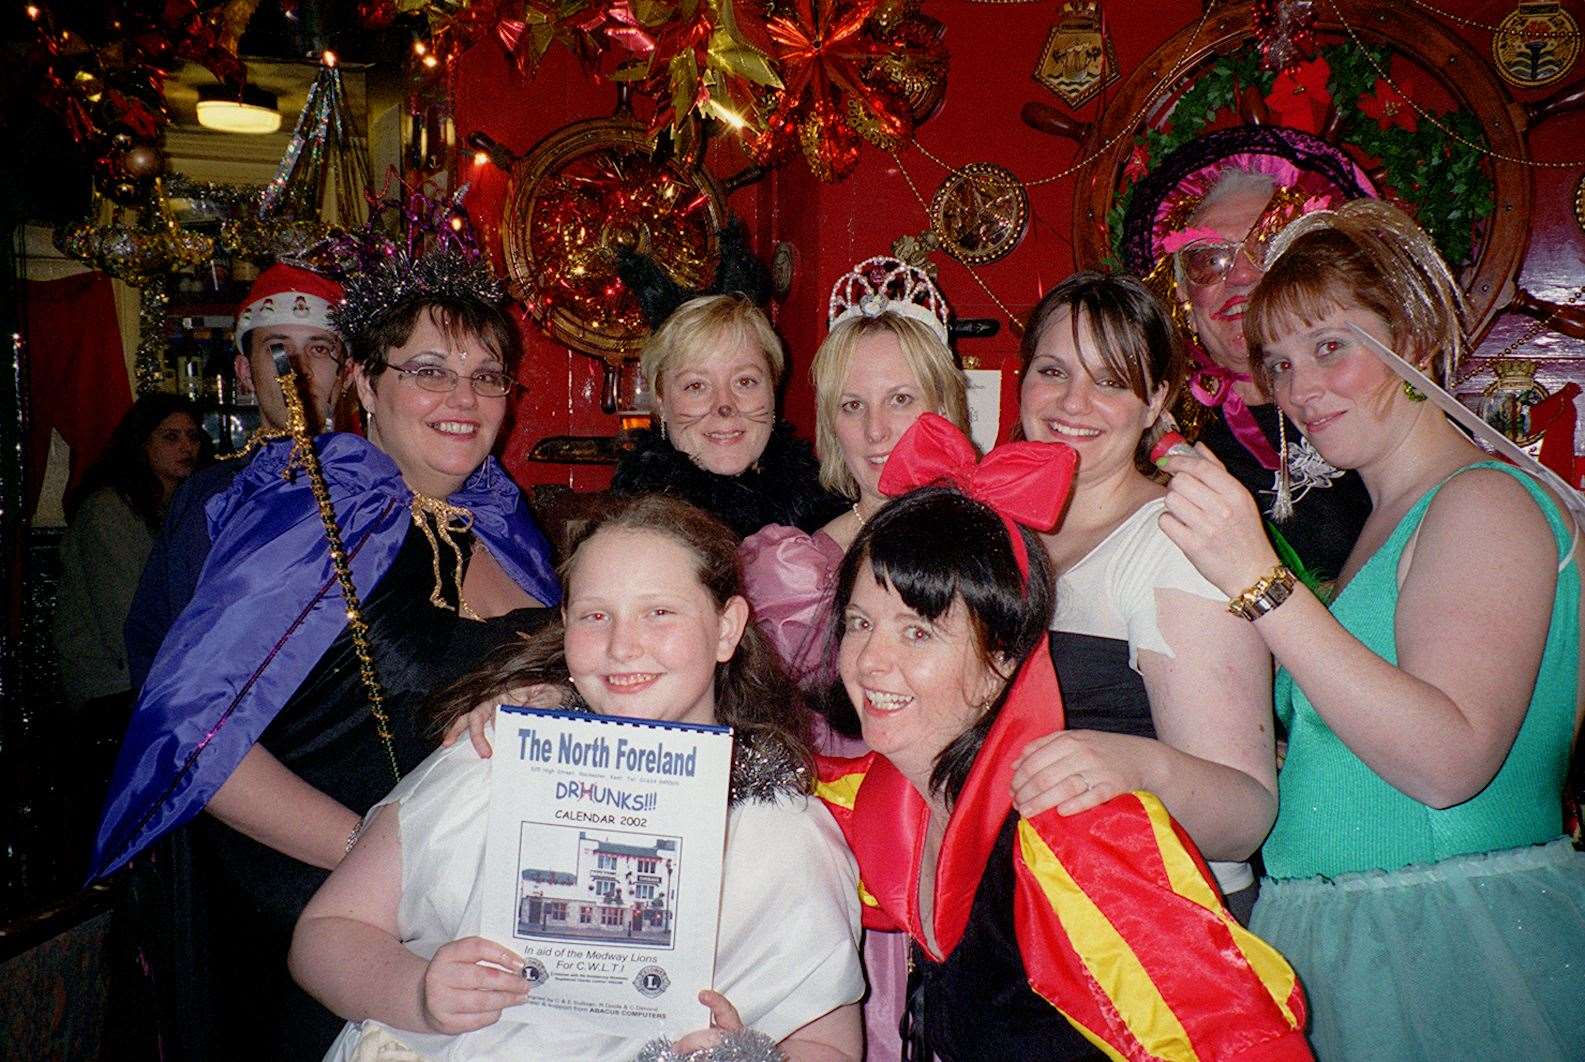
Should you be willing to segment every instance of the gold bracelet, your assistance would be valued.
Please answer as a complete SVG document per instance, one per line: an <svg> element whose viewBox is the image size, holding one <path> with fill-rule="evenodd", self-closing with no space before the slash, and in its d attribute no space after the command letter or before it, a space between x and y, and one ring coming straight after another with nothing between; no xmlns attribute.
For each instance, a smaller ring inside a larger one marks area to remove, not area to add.
<svg viewBox="0 0 1585 1062"><path fill-rule="evenodd" d="M1230 600L1227 606L1228 612L1252 622L1275 609L1290 597L1296 585L1296 578L1286 566L1279 563L1272 571L1240 594Z"/></svg>

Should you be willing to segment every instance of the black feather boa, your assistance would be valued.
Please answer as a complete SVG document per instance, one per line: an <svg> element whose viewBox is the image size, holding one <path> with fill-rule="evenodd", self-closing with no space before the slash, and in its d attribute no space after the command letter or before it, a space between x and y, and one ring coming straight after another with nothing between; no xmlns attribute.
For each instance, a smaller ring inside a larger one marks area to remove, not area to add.
<svg viewBox="0 0 1585 1062"><path fill-rule="evenodd" d="M776 425L759 461L738 476L725 476L703 469L654 431L638 431L633 448L620 459L611 488L617 494L663 493L684 500L718 517L743 538L770 524L792 525L811 534L846 509L849 503L822 488L818 481L818 464L809 445L794 435L790 423L782 421Z"/></svg>

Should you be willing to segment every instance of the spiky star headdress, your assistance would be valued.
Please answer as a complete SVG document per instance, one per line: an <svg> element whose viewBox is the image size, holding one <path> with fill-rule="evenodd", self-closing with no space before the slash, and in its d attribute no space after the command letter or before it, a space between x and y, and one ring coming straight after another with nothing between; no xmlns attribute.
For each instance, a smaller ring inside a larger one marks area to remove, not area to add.
<svg viewBox="0 0 1585 1062"><path fill-rule="evenodd" d="M484 302L497 307L505 300L505 287L482 260L474 260L456 250L439 249L414 257L402 250L394 250L380 262L346 279L344 300L330 311L333 326L355 348L374 325L399 308L421 301L449 299Z"/></svg>

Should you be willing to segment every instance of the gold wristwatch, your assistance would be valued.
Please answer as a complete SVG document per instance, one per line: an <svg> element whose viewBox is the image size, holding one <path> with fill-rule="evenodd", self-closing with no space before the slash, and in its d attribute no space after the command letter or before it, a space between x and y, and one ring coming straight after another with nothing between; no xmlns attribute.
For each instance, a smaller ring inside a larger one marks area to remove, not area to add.
<svg viewBox="0 0 1585 1062"><path fill-rule="evenodd" d="M1292 595L1297 582L1293 573L1284 564L1278 564L1269 573L1239 595L1231 599L1226 607L1229 612L1252 622L1277 608Z"/></svg>

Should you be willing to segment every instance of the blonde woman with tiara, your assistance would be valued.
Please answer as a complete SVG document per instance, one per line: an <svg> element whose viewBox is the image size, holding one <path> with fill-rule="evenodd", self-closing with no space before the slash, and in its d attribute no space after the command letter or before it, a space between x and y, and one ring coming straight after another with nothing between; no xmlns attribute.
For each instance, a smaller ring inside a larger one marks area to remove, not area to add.
<svg viewBox="0 0 1585 1062"><path fill-rule="evenodd" d="M1265 540L1256 503L1205 449L1175 458L1163 529L1259 633L1279 664L1275 709L1289 740L1276 823L1263 848L1266 873L1251 928L1289 958L1310 993L1312 1041L1322 1059L1582 1058L1579 1018L1585 999L1585 859L1563 835L1560 792L1581 717L1579 531L1561 501L1520 469L1488 459L1441 411L1387 368L1366 335L1420 366L1447 369L1463 354L1463 299L1427 235L1394 206L1359 200L1297 220L1277 237L1245 320L1255 377L1330 463L1360 472L1374 506L1328 605L1295 583Z"/></svg>
<svg viewBox="0 0 1585 1062"><path fill-rule="evenodd" d="M837 730L816 724L821 751L851 755L865 751L856 737L858 720L847 698L836 685L833 598L838 567L865 522L888 500L877 491L879 476L893 445L923 412L938 413L968 433L966 380L947 344L948 307L940 292L926 274L891 257L874 257L860 263L834 284L829 311L830 330L810 366L816 394L816 445L822 486L848 500L850 507L811 535L789 526L771 525L746 539L741 549L745 587L756 621L823 717L829 713ZM897 1059L902 1050L898 1029L906 988L906 937L897 933L869 933L863 951L870 992L863 1007L868 1059Z"/></svg>
<svg viewBox="0 0 1585 1062"><path fill-rule="evenodd" d="M811 535L789 526L772 525L749 537L742 548L746 585L757 624L767 633L801 686L834 679L829 607L837 566L865 521L887 501L876 489L881 470L898 437L925 411L940 414L968 433L966 380L947 344L949 307L927 274L894 258L877 255L858 264L835 283L830 300L828 335L817 351L810 369L816 395L816 448L821 486L847 500L849 507Z"/></svg>

